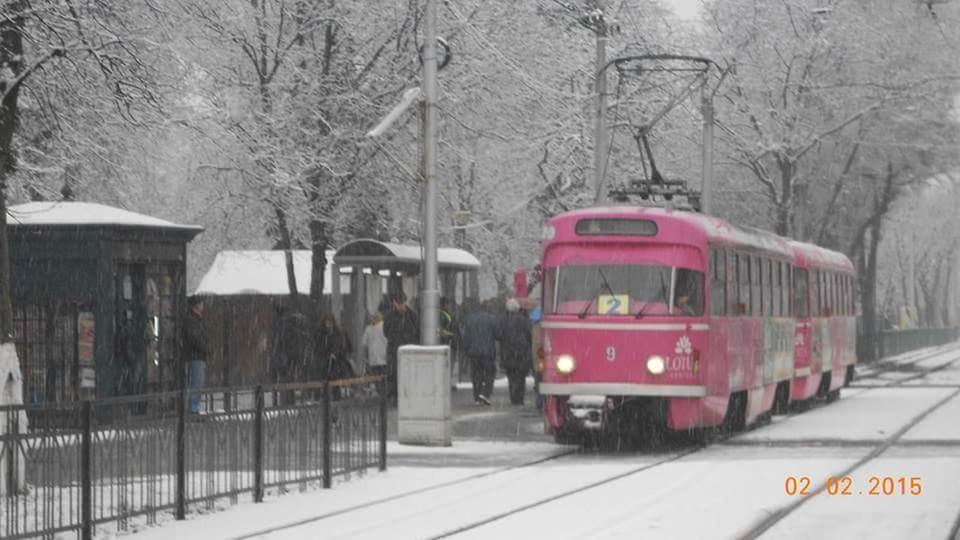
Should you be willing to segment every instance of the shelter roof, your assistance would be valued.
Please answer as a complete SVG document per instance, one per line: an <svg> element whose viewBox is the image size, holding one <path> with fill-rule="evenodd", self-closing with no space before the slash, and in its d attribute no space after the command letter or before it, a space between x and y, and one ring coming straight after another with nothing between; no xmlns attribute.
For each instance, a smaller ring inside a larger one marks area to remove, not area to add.
<svg viewBox="0 0 960 540"><path fill-rule="evenodd" d="M418 245L385 242L369 239L358 239L345 244L337 250L334 259L339 265L352 264L360 266L372 266L384 269L398 269L419 266L422 256L422 248ZM458 248L440 247L438 251L438 266L442 269L468 270L477 269L481 266L480 261L469 252Z"/></svg>
<svg viewBox="0 0 960 540"><path fill-rule="evenodd" d="M259 251L223 251L219 252L210 268L203 277L194 293L196 295L289 295L284 250L261 250ZM298 286L304 294L308 293L312 269L311 250L293 250L294 272ZM332 268L328 263L325 270L323 294L331 294ZM326 255L328 261L333 260L334 250L327 250Z"/></svg>
<svg viewBox="0 0 960 540"><path fill-rule="evenodd" d="M154 228L199 233L204 229L200 226L179 224L154 217L106 205L86 202L62 201L39 201L12 206L8 208L9 216L8 225L13 226L69 226L73 227L94 226L108 226Z"/></svg>

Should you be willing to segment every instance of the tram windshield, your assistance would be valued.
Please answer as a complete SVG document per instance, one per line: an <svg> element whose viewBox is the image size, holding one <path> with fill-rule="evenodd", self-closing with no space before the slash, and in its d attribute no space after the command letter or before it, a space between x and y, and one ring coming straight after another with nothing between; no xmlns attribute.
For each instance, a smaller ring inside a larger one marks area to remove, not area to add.
<svg viewBox="0 0 960 540"><path fill-rule="evenodd" d="M656 265L577 265L553 267L545 272L544 295L544 313L575 315L617 315L641 317L648 315L698 316L703 314L703 273L690 269Z"/></svg>

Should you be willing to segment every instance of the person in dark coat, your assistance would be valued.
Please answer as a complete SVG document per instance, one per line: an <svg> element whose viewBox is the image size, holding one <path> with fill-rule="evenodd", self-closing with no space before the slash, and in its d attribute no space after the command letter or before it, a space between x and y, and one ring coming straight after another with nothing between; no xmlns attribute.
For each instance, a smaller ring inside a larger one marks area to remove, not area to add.
<svg viewBox="0 0 960 540"><path fill-rule="evenodd" d="M474 402L481 405L491 405L490 399L492 395L494 378L496 373L495 355L496 357L497 322L490 310L489 302L484 302L479 309L467 315L464 322L463 349L470 362L473 387Z"/></svg>
<svg viewBox="0 0 960 540"><path fill-rule="evenodd" d="M419 337L420 331L418 318L415 312L406 305L406 295L402 292L396 292L391 297L391 307L385 312L383 327L388 344L387 349L387 388L388 396L395 400L397 396L397 378L398 348L403 345L419 343Z"/></svg>
<svg viewBox="0 0 960 540"><path fill-rule="evenodd" d="M524 400L526 377L532 366L531 323L528 317L520 311L520 305L516 299L510 298L506 303L507 312L500 321L498 336L501 342L501 366L507 374L509 386L510 402L515 405L523 405Z"/></svg>
<svg viewBox="0 0 960 540"><path fill-rule="evenodd" d="M353 376L353 371L348 359L352 351L352 345L346 333L340 326L332 313L326 313L322 318L321 323L319 343L320 360L318 373L316 378L320 380L333 380L349 378Z"/></svg>
<svg viewBox="0 0 960 540"><path fill-rule="evenodd" d="M332 313L324 313L319 330L317 349L318 353L315 366L315 379L329 381L352 378L353 371L348 358L352 352L352 345L345 331L340 327ZM341 387L333 387L331 396L335 401L341 398Z"/></svg>
<svg viewBox="0 0 960 540"><path fill-rule="evenodd" d="M191 390L203 387L205 382L205 375L208 353L208 335L202 318L204 309L203 300L197 297L191 297L188 302L190 311L184 323L184 342L187 364L188 386ZM191 414L198 414L200 410L201 395L194 394L189 397L189 410Z"/></svg>

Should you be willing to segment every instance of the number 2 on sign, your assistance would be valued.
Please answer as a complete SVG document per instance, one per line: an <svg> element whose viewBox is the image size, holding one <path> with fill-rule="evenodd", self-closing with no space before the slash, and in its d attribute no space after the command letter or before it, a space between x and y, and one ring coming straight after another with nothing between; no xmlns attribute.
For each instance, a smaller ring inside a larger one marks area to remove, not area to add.
<svg viewBox="0 0 960 540"><path fill-rule="evenodd" d="M629 301L629 295L600 295L598 299L598 305L601 306L601 313L608 315L624 315L628 313Z"/></svg>

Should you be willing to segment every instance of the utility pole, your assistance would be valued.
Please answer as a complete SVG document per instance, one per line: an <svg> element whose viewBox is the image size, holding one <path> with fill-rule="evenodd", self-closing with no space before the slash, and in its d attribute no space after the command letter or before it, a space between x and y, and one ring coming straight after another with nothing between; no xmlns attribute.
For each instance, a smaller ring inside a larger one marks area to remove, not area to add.
<svg viewBox="0 0 960 540"><path fill-rule="evenodd" d="M714 120L713 99L713 92L705 82L702 91L702 108L703 126L702 161L701 212L706 215L711 214L712 210L713 159Z"/></svg>
<svg viewBox="0 0 960 540"><path fill-rule="evenodd" d="M595 78L596 101L594 147L594 173L593 186L595 194L594 202L598 203L603 199L602 192L602 186L605 176L607 161L607 137L606 114L607 103L606 50L608 31L604 13L603 0L596 0L596 8L593 14L589 16L589 22L585 25L592 29L596 37Z"/></svg>
<svg viewBox="0 0 960 540"><path fill-rule="evenodd" d="M438 329L438 307L439 301L437 247L436 213L437 181L436 177L437 157L436 125L437 75L437 11L436 0L426 0L423 54L423 102L424 120L423 153L425 194L423 247L424 251L423 276L423 288L421 300L421 345L435 345L439 344Z"/></svg>

